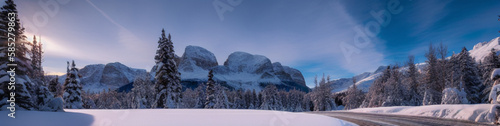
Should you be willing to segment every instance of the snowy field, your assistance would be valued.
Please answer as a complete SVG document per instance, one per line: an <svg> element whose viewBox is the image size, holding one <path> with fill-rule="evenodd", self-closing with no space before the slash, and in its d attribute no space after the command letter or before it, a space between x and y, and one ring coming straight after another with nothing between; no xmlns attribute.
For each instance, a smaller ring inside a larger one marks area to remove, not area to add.
<svg viewBox="0 0 500 126"><path fill-rule="evenodd" d="M307 126L321 126L326 125L330 126L347 125L354 125L345 121L325 116L312 114L275 111L255 110L205 109L136 109L114 110L88 110L66 109L65 112L51 112L29 111L16 111L16 118L12 119L7 116L7 111L0 111L1 114L6 116L0 116L1 125L10 126L90 126L88 125L97 126L161 126L169 125L172 126Z"/></svg>
<svg viewBox="0 0 500 126"><path fill-rule="evenodd" d="M440 105L418 106L401 106L389 107L367 108L362 108L350 110L348 111L355 112L362 112L373 113L390 114L411 115L436 117L447 118L466 120L474 121L479 122L493 122L492 118L494 118L494 112L492 108L497 107L499 105L489 104L457 104L455 105Z"/></svg>

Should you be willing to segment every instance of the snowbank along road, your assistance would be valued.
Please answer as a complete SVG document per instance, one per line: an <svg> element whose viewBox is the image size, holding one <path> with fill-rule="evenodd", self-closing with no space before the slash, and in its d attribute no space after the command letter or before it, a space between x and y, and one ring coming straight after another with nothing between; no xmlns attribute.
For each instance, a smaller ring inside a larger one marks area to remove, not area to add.
<svg viewBox="0 0 500 126"><path fill-rule="evenodd" d="M357 124L361 126L393 126L397 125L404 126L493 126L493 124L481 123L464 120L450 119L432 117L414 116L401 115L381 114L364 113L346 112L307 112L310 113L324 115L340 119L351 122Z"/></svg>

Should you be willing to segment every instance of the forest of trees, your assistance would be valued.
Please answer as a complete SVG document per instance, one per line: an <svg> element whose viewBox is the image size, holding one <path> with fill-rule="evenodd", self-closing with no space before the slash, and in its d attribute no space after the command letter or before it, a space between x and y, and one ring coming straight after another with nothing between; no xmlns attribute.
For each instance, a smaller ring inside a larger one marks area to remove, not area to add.
<svg viewBox="0 0 500 126"><path fill-rule="evenodd" d="M373 83L368 92L363 95L353 86L346 92L346 96L344 101L345 109L351 109L361 107L404 106L413 106L443 104L466 104L489 103L488 98L493 82L490 77L493 69L500 67L500 57L493 48L490 53L480 63L476 63L474 59L470 56L469 51L464 47L460 53L447 57L447 47L442 44L435 48L431 43L425 56L427 59L424 68L419 71L414 62L414 56L409 56L408 60L403 66L397 65L391 65L386 68L380 76ZM357 103L364 97L361 104ZM355 97L360 95L361 98Z"/></svg>

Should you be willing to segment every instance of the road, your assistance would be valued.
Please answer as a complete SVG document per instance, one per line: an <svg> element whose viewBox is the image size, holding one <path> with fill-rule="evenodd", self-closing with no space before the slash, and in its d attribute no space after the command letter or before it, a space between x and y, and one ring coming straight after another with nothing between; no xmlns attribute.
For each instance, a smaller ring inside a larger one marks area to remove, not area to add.
<svg viewBox="0 0 500 126"><path fill-rule="evenodd" d="M438 118L434 117L412 116L403 115L383 114L364 113L346 112L309 112L307 113L319 114L336 118L351 122L357 124L361 126L392 126L396 125L405 126L493 126L495 125L484 123L480 123L464 120L452 119Z"/></svg>

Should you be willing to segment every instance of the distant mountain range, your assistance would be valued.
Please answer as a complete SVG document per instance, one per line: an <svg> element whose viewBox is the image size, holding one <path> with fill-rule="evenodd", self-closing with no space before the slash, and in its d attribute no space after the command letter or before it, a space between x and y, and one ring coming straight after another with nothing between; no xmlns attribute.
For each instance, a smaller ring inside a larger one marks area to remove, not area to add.
<svg viewBox="0 0 500 126"><path fill-rule="evenodd" d="M272 63L271 60L264 56L251 54L243 52L235 52L230 55L223 65L219 65L214 54L204 48L197 46L187 46L184 53L181 58L177 56L176 60L181 77L181 82L184 87L189 88L196 88L198 84L207 82L209 69L214 71L214 80L219 83L231 89L239 89L260 91L267 85L271 84L275 85L280 89L287 89L285 90L295 89L305 91L309 91L302 74L299 70L286 66L284 66L277 62ZM78 71L82 76L81 80L84 91L98 92L110 89L112 90L127 91L131 89L136 76L148 73L143 69L137 69L128 67L118 62L113 63L88 65ZM155 77L156 65L151 70L150 74ZM59 77L59 82L63 83L66 75Z"/></svg>
<svg viewBox="0 0 500 126"><path fill-rule="evenodd" d="M246 89L259 91L269 84L273 84L282 89L295 89L305 91L309 91L302 74L299 70L286 66L282 65L278 62L271 63L271 60L264 56L251 54L243 52L235 52L229 55L223 65L219 65L214 54L204 48L197 46L186 46L184 54L180 57L176 55L176 60L181 77L183 86L189 88L195 88L201 83L205 83L208 78L208 70L214 70L214 79L219 83L231 89ZM87 65L78 72L82 75L81 81L83 85L83 90L88 90L96 92L109 89L114 90L122 90L126 91L132 89L132 83L137 75L148 73L143 69L137 69L128 67L118 62L114 63ZM343 78L334 80L330 83L333 88L332 92L342 92L352 85L352 79L356 78L357 82L356 85L363 91L367 92L374 80L381 75L386 66L380 66L376 71L363 73L350 78ZM487 42L482 42L477 44L469 51L471 56L478 62L484 59L493 48L500 54L500 36ZM417 68L422 71L426 63L418 63ZM156 66L155 65L151 70L151 74L154 78ZM65 75L59 78L59 82L64 83ZM404 66L401 70L407 69Z"/></svg>
<svg viewBox="0 0 500 126"><path fill-rule="evenodd" d="M332 88L333 88L332 92L341 92L346 91L348 87L352 86L353 82L352 81L353 78L356 78L357 82L356 84L358 88L366 92L368 91L371 85L376 78L380 76L383 71L388 67L386 66L380 66L376 71L372 72L366 72L355 76L351 78L344 78L333 80L331 83ZM472 50L469 50L471 57L475 59L477 63L478 63L484 59L491 51L491 49L495 49L496 52L497 50L497 54L500 54L500 37L498 37L486 42L481 42L475 45ZM423 69L426 65L426 63L417 63L416 65L419 71L422 71ZM402 67L401 70L403 70L407 69L406 67Z"/></svg>

